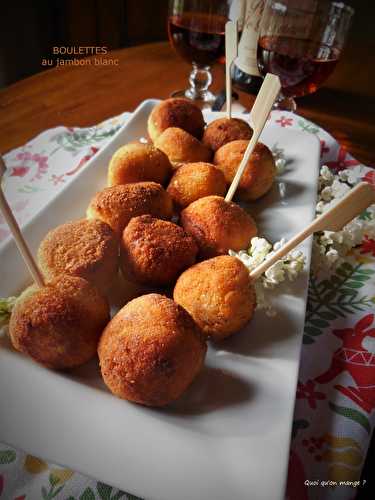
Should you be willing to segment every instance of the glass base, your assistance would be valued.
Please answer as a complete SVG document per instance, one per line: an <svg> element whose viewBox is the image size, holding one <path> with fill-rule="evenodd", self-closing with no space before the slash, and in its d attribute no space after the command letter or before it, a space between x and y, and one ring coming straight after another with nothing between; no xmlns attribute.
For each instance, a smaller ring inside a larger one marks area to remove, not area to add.
<svg viewBox="0 0 375 500"><path fill-rule="evenodd" d="M199 67L193 63L193 68L189 76L190 89L188 89L174 92L170 95L173 97L185 97L189 99L203 103L213 103L216 97L213 93L208 90L208 88L212 82L212 76L210 72L210 68L207 66L203 67Z"/></svg>
<svg viewBox="0 0 375 500"><path fill-rule="evenodd" d="M277 110L295 112L297 108L297 105L293 97L287 97L285 96L280 92L278 97L274 103L272 108L273 110Z"/></svg>
<svg viewBox="0 0 375 500"><path fill-rule="evenodd" d="M181 90L175 91L170 94L171 97L184 97L192 100L201 101L205 103L212 103L215 101L216 97L213 93L207 90L207 91L203 93L199 93L191 91L191 89L186 89L188 90Z"/></svg>

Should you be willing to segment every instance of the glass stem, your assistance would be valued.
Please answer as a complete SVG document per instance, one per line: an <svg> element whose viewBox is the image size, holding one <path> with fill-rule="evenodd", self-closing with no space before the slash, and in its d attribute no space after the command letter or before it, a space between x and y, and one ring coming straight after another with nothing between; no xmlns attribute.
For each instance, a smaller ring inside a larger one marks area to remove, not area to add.
<svg viewBox="0 0 375 500"><path fill-rule="evenodd" d="M193 63L193 68L190 74L189 78L190 88L185 91L185 96L190 99L197 100L201 100L205 102L214 101L214 96L208 89L212 82L212 77L209 66L200 67Z"/></svg>

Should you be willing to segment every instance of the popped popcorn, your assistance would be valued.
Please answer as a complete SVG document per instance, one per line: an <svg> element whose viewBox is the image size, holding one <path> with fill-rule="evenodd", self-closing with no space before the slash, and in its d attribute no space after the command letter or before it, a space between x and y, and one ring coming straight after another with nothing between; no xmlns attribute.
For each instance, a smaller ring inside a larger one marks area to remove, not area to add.
<svg viewBox="0 0 375 500"><path fill-rule="evenodd" d="M348 256L351 250L362 242L365 236L369 238L375 238L375 205L371 205L366 211L365 216L360 216L351 221L340 231L323 231L314 235L312 250L311 271L316 274L321 270L332 271L338 267ZM264 309L267 315L274 315L275 311L272 307L267 291L278 286L287 279L291 281L295 280L304 267L305 257L301 251L294 250L285 257L274 264L256 281L255 286L257 297L257 309ZM335 174L326 166L322 166L319 179L319 191L316 209L317 216L327 210L341 198L356 184L361 180L365 173L365 169L361 165L341 171ZM239 252L229 251L229 254L240 259L250 271L260 264L285 244L285 238L272 244L264 238L255 237L251 241L250 248ZM276 161L284 159L283 170L286 163L282 149L275 147L272 151Z"/></svg>
<svg viewBox="0 0 375 500"><path fill-rule="evenodd" d="M351 250L362 242L365 236L371 238L375 238L375 205L371 205L366 211L366 217L359 216L350 222L341 230L336 232L326 231L315 234L312 255L312 271L316 274L322 270L328 271L332 271L338 267L345 259ZM352 168L341 171L336 175L329 171L328 167L324 166L321 168L319 182L320 191L317 204L316 211L318 215L329 209L336 201L344 196L351 188L351 187L359 182L365 174L365 170L363 166L359 165Z"/></svg>
<svg viewBox="0 0 375 500"><path fill-rule="evenodd" d="M303 270L305 262L305 257L301 251L294 250L272 265L255 283L255 288L257 296L257 309L264 309L266 314L271 316L275 314L266 290L271 290L287 279L291 281L295 280L299 273ZM250 248L246 251L243 250L238 252L229 249L229 255L234 256L241 260L250 272L264 261L268 257L272 256L275 252L285 244L285 239L278 241L273 245L264 238L255 237L251 239Z"/></svg>

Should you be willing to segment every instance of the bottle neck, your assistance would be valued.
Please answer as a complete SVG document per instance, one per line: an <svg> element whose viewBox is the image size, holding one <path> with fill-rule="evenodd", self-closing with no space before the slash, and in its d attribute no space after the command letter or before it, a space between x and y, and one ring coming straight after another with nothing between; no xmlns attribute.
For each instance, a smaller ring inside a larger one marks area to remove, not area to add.
<svg viewBox="0 0 375 500"><path fill-rule="evenodd" d="M265 0L246 0L246 6L244 15L243 28L238 50L238 56L234 63L242 72L255 76L260 76L257 64L257 46L258 42L260 21L264 8Z"/></svg>

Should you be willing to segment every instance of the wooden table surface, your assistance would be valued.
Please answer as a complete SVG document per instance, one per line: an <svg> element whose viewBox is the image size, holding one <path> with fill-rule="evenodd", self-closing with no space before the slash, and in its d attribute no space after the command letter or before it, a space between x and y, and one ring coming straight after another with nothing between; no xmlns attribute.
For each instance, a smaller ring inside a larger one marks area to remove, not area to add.
<svg viewBox="0 0 375 500"><path fill-rule="evenodd" d="M62 66L44 71L0 91L0 151L4 153L11 149L23 144L45 129L60 125L71 126L89 126L125 111L131 111L143 100L149 98L167 98L174 90L186 88L190 67L178 57L166 42L162 42L123 49L110 53L107 59L118 59L118 66L92 64L76 67ZM323 87L315 94L298 100L298 113L305 117L314 121L331 133L359 160L368 165L375 165L375 155L373 145L375 134L375 108L368 98L362 98ZM213 91L221 90L224 85L223 67L218 66L213 69L214 78ZM249 109L252 103L252 97L241 93L240 100Z"/></svg>

